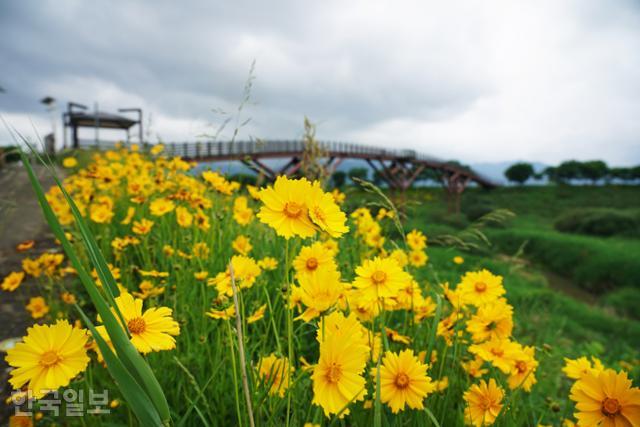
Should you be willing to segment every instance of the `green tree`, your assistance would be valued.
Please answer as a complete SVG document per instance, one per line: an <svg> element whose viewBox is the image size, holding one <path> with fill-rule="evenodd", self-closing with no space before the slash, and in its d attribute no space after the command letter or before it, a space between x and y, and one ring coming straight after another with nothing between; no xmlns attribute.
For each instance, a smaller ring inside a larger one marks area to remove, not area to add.
<svg viewBox="0 0 640 427"><path fill-rule="evenodd" d="M625 182L633 180L633 174L631 168L619 167L615 167L609 169L607 176L607 181L609 182L614 179L619 180Z"/></svg>
<svg viewBox="0 0 640 427"><path fill-rule="evenodd" d="M349 178L353 181L354 178L365 180L368 178L368 169L364 168L352 168L348 173Z"/></svg>
<svg viewBox="0 0 640 427"><path fill-rule="evenodd" d="M332 174L331 179L333 187L337 188L341 188L345 185L346 181L346 173L342 171L337 171Z"/></svg>
<svg viewBox="0 0 640 427"><path fill-rule="evenodd" d="M521 185L523 184L533 176L535 172L533 166L529 163L523 162L512 164L504 173L505 177L511 182L515 182Z"/></svg>
<svg viewBox="0 0 640 427"><path fill-rule="evenodd" d="M564 183L569 183L573 180L583 178L582 173L582 166L580 162L573 160L563 162L557 167L556 172L556 181Z"/></svg>
<svg viewBox="0 0 640 427"><path fill-rule="evenodd" d="M598 160L593 160L580 163L580 177L586 179L591 180L593 184L597 183L601 179L605 178L609 170L608 166L605 162Z"/></svg>
<svg viewBox="0 0 640 427"><path fill-rule="evenodd" d="M373 182L376 186L380 187L384 185L387 185L387 182L385 178L381 172L377 170L373 172Z"/></svg>

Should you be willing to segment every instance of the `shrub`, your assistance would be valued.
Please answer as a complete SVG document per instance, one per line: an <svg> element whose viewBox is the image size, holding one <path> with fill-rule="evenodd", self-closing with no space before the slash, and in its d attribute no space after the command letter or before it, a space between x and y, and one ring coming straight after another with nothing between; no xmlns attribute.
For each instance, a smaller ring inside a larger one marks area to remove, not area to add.
<svg viewBox="0 0 640 427"><path fill-rule="evenodd" d="M346 181L346 173L342 171L336 171L331 175L331 179L333 187L336 188L341 188L345 185Z"/></svg>
<svg viewBox="0 0 640 427"><path fill-rule="evenodd" d="M626 211L613 209L599 208L590 208L588 209L572 210L560 216L555 222L554 226L558 231L601 236L624 235L638 235L640 231L640 216Z"/></svg>
<svg viewBox="0 0 640 427"><path fill-rule="evenodd" d="M604 299L605 304L612 307L619 315L637 319L640 319L640 311L638 311L638 301L640 301L640 288L625 287L614 291L608 294Z"/></svg>
<svg viewBox="0 0 640 427"><path fill-rule="evenodd" d="M0 147L0 155L4 154L5 158L5 161L8 163L16 162L20 161L20 157L18 151L15 149L19 148L15 146L7 146L3 147Z"/></svg>
<svg viewBox="0 0 640 427"><path fill-rule="evenodd" d="M462 211L469 221L474 221L496 209L490 200L479 198L469 198L469 200L463 200L461 209Z"/></svg>
<svg viewBox="0 0 640 427"><path fill-rule="evenodd" d="M525 241L524 255L531 260L560 275L569 278L582 288L594 293L603 293L610 290L627 286L640 286L640 259L636 256L637 251L634 244L616 245L590 237L565 235L551 231L531 230L494 230L490 232L489 238L500 250L512 254L516 253Z"/></svg>

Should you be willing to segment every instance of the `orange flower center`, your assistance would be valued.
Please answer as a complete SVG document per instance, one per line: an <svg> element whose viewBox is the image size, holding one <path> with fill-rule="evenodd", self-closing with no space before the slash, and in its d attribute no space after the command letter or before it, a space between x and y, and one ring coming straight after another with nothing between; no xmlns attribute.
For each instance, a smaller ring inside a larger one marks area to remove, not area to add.
<svg viewBox="0 0 640 427"><path fill-rule="evenodd" d="M483 282L476 282L475 285L475 290L478 292L485 292L487 288L487 285Z"/></svg>
<svg viewBox="0 0 640 427"><path fill-rule="evenodd" d="M504 351L502 349L498 348L492 348L491 351L492 354L498 357L502 357L504 355Z"/></svg>
<svg viewBox="0 0 640 427"><path fill-rule="evenodd" d="M607 416L614 416L619 413L621 408L619 403L617 399L611 398L605 398L605 399L602 404L602 413Z"/></svg>
<svg viewBox="0 0 640 427"><path fill-rule="evenodd" d="M55 351L51 350L44 353L43 353L40 359L40 364L43 366L48 367L57 364L61 359Z"/></svg>
<svg viewBox="0 0 640 427"><path fill-rule="evenodd" d="M491 400L488 396L481 396L480 403L479 401L479 406L485 411L489 410L491 407L493 402Z"/></svg>
<svg viewBox="0 0 640 427"><path fill-rule="evenodd" d="M284 213L287 217L292 218L297 218L301 215L303 211L303 207L302 205L295 202L287 202L284 206Z"/></svg>
<svg viewBox="0 0 640 427"><path fill-rule="evenodd" d="M311 270L315 270L318 266L318 261L317 259L312 257L313 258L309 258L306 262L306 265L307 269Z"/></svg>
<svg viewBox="0 0 640 427"><path fill-rule="evenodd" d="M377 285L384 283L387 277L386 273L382 271L378 270L373 273L371 277L372 281Z"/></svg>
<svg viewBox="0 0 640 427"><path fill-rule="evenodd" d="M336 383L340 380L341 376L341 367L335 363L331 363L325 375L327 381L331 383Z"/></svg>
<svg viewBox="0 0 640 427"><path fill-rule="evenodd" d="M517 361L516 364L516 368L518 371L518 373L522 374L526 372L527 370L527 366L525 362L523 361Z"/></svg>
<svg viewBox="0 0 640 427"><path fill-rule="evenodd" d="M146 328L146 323L143 318L139 317L130 320L127 324L129 330L131 334L139 334L143 332Z"/></svg>
<svg viewBox="0 0 640 427"><path fill-rule="evenodd" d="M403 373L401 373L396 376L395 380L395 384L397 387L402 389L408 387L410 380L410 379L407 374Z"/></svg>

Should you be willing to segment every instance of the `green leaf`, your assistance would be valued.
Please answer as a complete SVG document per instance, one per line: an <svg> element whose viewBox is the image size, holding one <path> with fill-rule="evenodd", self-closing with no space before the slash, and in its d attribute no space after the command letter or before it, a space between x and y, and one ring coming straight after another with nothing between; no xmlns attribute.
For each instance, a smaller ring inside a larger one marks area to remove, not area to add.
<svg viewBox="0 0 640 427"><path fill-rule="evenodd" d="M79 306L76 304L77 309L84 322L89 329L100 350L106 364L109 372L118 386L124 398L142 425L147 426L164 426L154 406L143 389L128 371L113 352L105 340L97 331L94 325Z"/></svg>
<svg viewBox="0 0 640 427"><path fill-rule="evenodd" d="M100 293L96 285L82 264L74 249L66 237L61 225L46 198L42 187L36 176L26 155L20 150L20 155L45 217L54 234L58 238L97 310L120 359L129 372L142 384L149 397L156 407L164 422L169 422L170 418L169 407L161 387L148 364L131 343L123 326L125 320L120 316L120 320L116 319L110 307ZM95 240L89 230L77 207L63 187L60 181L54 174L54 178L61 189L72 210L72 214L83 234L84 243L91 256L92 262L98 271L102 271L105 280L109 280L107 275L113 278ZM119 315L112 293L110 302L115 310Z"/></svg>

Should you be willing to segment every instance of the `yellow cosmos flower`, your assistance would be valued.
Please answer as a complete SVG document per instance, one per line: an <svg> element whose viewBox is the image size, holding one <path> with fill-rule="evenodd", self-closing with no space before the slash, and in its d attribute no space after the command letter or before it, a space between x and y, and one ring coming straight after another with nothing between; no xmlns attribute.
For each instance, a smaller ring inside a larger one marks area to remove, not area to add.
<svg viewBox="0 0 640 427"><path fill-rule="evenodd" d="M27 251L31 249L35 246L35 240L28 240L26 241L20 242L16 247L16 251L21 253Z"/></svg>
<svg viewBox="0 0 640 427"><path fill-rule="evenodd" d="M480 378L488 372L489 369L483 368L484 360L477 356L474 359L466 362L461 362L462 367L470 377L476 378Z"/></svg>
<svg viewBox="0 0 640 427"><path fill-rule="evenodd" d="M427 238L421 231L414 229L406 235L407 245L414 251L420 251L426 248Z"/></svg>
<svg viewBox="0 0 640 427"><path fill-rule="evenodd" d="M211 309L205 313L210 318L218 320L220 319L225 320L232 318L230 317L235 317L235 305L230 305L230 306L222 310Z"/></svg>
<svg viewBox="0 0 640 427"><path fill-rule="evenodd" d="M92 204L90 208L89 216L92 221L97 223L102 224L110 223L114 215L113 210L109 207L103 204Z"/></svg>
<svg viewBox="0 0 640 427"><path fill-rule="evenodd" d="M345 201L346 197L345 193L341 192L339 189L335 188L330 193L334 199L334 200L337 204L341 204Z"/></svg>
<svg viewBox="0 0 640 427"><path fill-rule="evenodd" d="M624 371L618 372L608 369L598 372L590 372L576 382L571 389L570 399L576 402L576 411L574 415L580 426L635 426L640 425L640 389L632 386L631 382Z"/></svg>
<svg viewBox="0 0 640 427"><path fill-rule="evenodd" d="M519 344L508 339L492 339L492 340L484 342L480 344L474 344L469 347L469 351L473 354L477 355L485 361L489 362L506 374L510 373L513 368L513 362L521 349Z"/></svg>
<svg viewBox="0 0 640 427"><path fill-rule="evenodd" d="M35 325L27 329L27 336L12 349L8 350L6 358L7 363L14 368L10 373L11 377L9 381L15 389L19 389L26 384L28 388L33 394L35 398L40 398L48 392L68 385L71 379L85 370L90 359L86 354L85 346L88 338L85 330L72 327L66 320L58 320L54 325Z"/></svg>
<svg viewBox="0 0 640 427"><path fill-rule="evenodd" d="M345 339L354 335L351 331L357 330L360 325L354 317L346 318L340 313L335 312L323 320L329 323L324 326L320 325L318 331L318 339L321 343L319 360L313 371L312 377L314 394L313 403L322 407L326 416L340 413L339 417L349 414L348 404L354 401L363 400L366 394L366 382L362 374L365 368L370 349L364 340Z"/></svg>
<svg viewBox="0 0 640 427"><path fill-rule="evenodd" d="M223 176L219 173L214 171L206 171L202 173L202 178L207 182L217 191L221 193L226 195L230 195L240 187L240 184L236 182L230 182Z"/></svg>
<svg viewBox="0 0 640 427"><path fill-rule="evenodd" d="M513 367L508 378L508 384L510 389L515 389L519 387L522 387L524 391L529 392L534 384L537 382L535 375L535 371L539 363L534 358L535 348L528 346L526 346L513 357Z"/></svg>
<svg viewBox="0 0 640 427"><path fill-rule="evenodd" d="M114 280L118 281L121 277L121 273L119 268L115 267L112 263L108 263L108 267L114 279ZM100 280L96 269L91 270L91 274L94 280L99 287L103 286L102 281Z"/></svg>
<svg viewBox="0 0 640 427"><path fill-rule="evenodd" d="M265 257L258 261L258 266L262 269L267 271L271 271L276 269L278 265L278 261L275 258L271 257Z"/></svg>
<svg viewBox="0 0 640 427"><path fill-rule="evenodd" d="M486 304L478 308L477 313L472 316L467 323L467 331L471 333L473 341L480 342L491 339L502 339L510 337L513 329L513 322L512 318L513 312L513 308L505 302L498 300L495 302Z"/></svg>
<svg viewBox="0 0 640 427"><path fill-rule="evenodd" d="M64 254L52 253L47 252L47 253L42 254L38 260L39 265L45 275L52 277L56 274L56 270L64 260Z"/></svg>
<svg viewBox="0 0 640 427"><path fill-rule="evenodd" d="M165 198L160 198L153 201L149 206L150 212L153 216L162 216L174 210L176 205L170 200Z"/></svg>
<svg viewBox="0 0 640 427"><path fill-rule="evenodd" d="M260 200L260 188L259 190L256 186L250 185L246 185L247 190L252 198L256 200Z"/></svg>
<svg viewBox="0 0 640 427"><path fill-rule="evenodd" d="M307 202L309 215L314 224L333 238L337 238L341 236L350 229L346 225L346 215L341 211L334 198L330 193L325 193L320 186L320 183L316 181L313 183L311 192L309 193Z"/></svg>
<svg viewBox="0 0 640 427"><path fill-rule="evenodd" d="M294 370L293 366L291 366L287 357L276 357L273 353L269 356L260 358L258 365L258 376L269 389L269 395L277 395L283 398L290 384L290 377Z"/></svg>
<svg viewBox="0 0 640 427"><path fill-rule="evenodd" d="M407 283L411 281L411 276L407 273L403 271L394 259L377 257L372 260L365 260L362 265L356 268L355 272L357 276L353 282L353 286L366 291L376 298L382 298L395 297L398 293Z"/></svg>
<svg viewBox="0 0 640 427"><path fill-rule="evenodd" d="M144 235L148 234L151 230L154 224L154 222L143 218L139 221L135 221L133 222L132 231L136 234L140 235Z"/></svg>
<svg viewBox="0 0 640 427"><path fill-rule="evenodd" d="M248 202L247 198L243 196L239 196L234 200L233 211L233 216L235 221L240 225L247 225L252 221L253 217L253 210L248 207Z"/></svg>
<svg viewBox="0 0 640 427"><path fill-rule="evenodd" d="M338 271L326 268L317 271L315 274L306 274L299 276L298 280L300 285L299 290L299 297L307 309L299 318L307 322L334 306L338 301L344 290L343 286L340 279L340 275Z"/></svg>
<svg viewBox="0 0 640 427"><path fill-rule="evenodd" d="M401 249L395 249L389 254L389 258L391 258L395 260L401 268L403 268L409 264L409 258L406 252Z"/></svg>
<svg viewBox="0 0 640 427"><path fill-rule="evenodd" d="M147 271L140 269L139 268L138 272L142 277L146 277L163 278L169 277L169 272L163 272L155 270L151 270ZM117 280L119 277L119 269L117 269L118 274L117 278L114 274L114 277ZM112 268L112 267L109 263L109 267Z"/></svg>
<svg viewBox="0 0 640 427"><path fill-rule="evenodd" d="M135 215L135 208L133 207L129 207L127 211L127 215L125 217L119 224L126 225L130 224L131 220L132 220L134 215Z"/></svg>
<svg viewBox="0 0 640 427"><path fill-rule="evenodd" d="M460 265L464 263L464 258L460 256L454 256L453 258L453 262L458 265Z"/></svg>
<svg viewBox="0 0 640 427"><path fill-rule="evenodd" d="M424 251L420 250L414 250L409 253L409 262L412 266L417 267L421 267L427 264L428 258L427 254Z"/></svg>
<svg viewBox="0 0 640 427"><path fill-rule="evenodd" d="M76 303L77 301L76 296L69 292L63 292L61 295L61 297L62 301L66 304L72 305Z"/></svg>
<svg viewBox="0 0 640 427"><path fill-rule="evenodd" d="M394 414L404 410L407 405L413 409L424 409L423 400L427 395L435 390L435 385L427 374L427 365L420 362L411 350L403 350L399 354L389 351L385 353L380 370L380 400L389 406ZM372 368L372 374L375 380L377 376L376 369Z"/></svg>
<svg viewBox="0 0 640 427"><path fill-rule="evenodd" d="M373 293L368 290L358 289L350 289L347 293L348 306L360 321L371 321L379 314L381 307L380 299L376 297Z"/></svg>
<svg viewBox="0 0 640 427"><path fill-rule="evenodd" d="M175 250L172 246L168 245L164 245L162 249L163 254L167 257L171 257L175 252Z"/></svg>
<svg viewBox="0 0 640 427"><path fill-rule="evenodd" d="M31 314L32 318L37 319L44 317L50 310L43 297L31 297L26 307L26 308Z"/></svg>
<svg viewBox="0 0 640 427"><path fill-rule="evenodd" d="M179 226L185 228L191 227L193 223L193 216L188 209L182 206L176 207L176 220Z"/></svg>
<svg viewBox="0 0 640 427"><path fill-rule="evenodd" d="M309 217L307 201L307 197L311 191L312 187L308 180L304 179L292 180L284 176L279 176L272 187L268 187L260 191L260 199L263 204L257 216L264 223L274 228L277 234L286 238L297 236L304 238L313 236L317 232Z"/></svg>
<svg viewBox="0 0 640 427"><path fill-rule="evenodd" d="M127 325L128 330L131 335L131 343L142 353L149 353L153 351L170 350L175 348L175 336L179 335L180 331L178 323L171 317L172 313L172 309L165 307L150 308L143 312L143 299L134 298L130 293L124 292L114 299ZM97 326L98 331L103 337L107 337L106 328L103 326Z"/></svg>
<svg viewBox="0 0 640 427"><path fill-rule="evenodd" d="M574 359L564 358L565 365L562 370L568 378L578 380L587 375L592 373L596 374L603 370L604 368L598 359L598 363L594 364L585 357L579 357L581 358Z"/></svg>
<svg viewBox="0 0 640 427"><path fill-rule="evenodd" d="M402 335L398 332L397 331L387 327L385 330L387 336L391 341L401 343L406 345L410 344L411 340L410 336L406 336Z"/></svg>
<svg viewBox="0 0 640 427"><path fill-rule="evenodd" d="M62 164L64 168L73 168L77 166L78 164L77 160L73 157L66 157L65 159L64 157Z"/></svg>
<svg viewBox="0 0 640 427"><path fill-rule="evenodd" d="M469 272L464 275L461 282L456 289L460 294L463 303L478 306L494 301L503 296L506 292L502 284L502 277L495 275L484 269L478 272Z"/></svg>
<svg viewBox="0 0 640 427"><path fill-rule="evenodd" d="M33 420L31 416L27 415L11 415L9 418L9 422L8 426L11 427L33 427Z"/></svg>
<svg viewBox="0 0 640 427"><path fill-rule="evenodd" d="M165 147L164 146L163 144L158 144L156 145L155 145L151 148L150 153L155 156L163 152Z"/></svg>
<svg viewBox="0 0 640 427"><path fill-rule="evenodd" d="M238 235L232 243L232 248L241 255L245 256L249 254L253 248L253 246L251 243L250 238L244 235Z"/></svg>
<svg viewBox="0 0 640 427"><path fill-rule="evenodd" d="M20 285L24 279L26 273L22 272L10 272L3 280L1 286L2 290L11 292L16 290Z"/></svg>
<svg viewBox="0 0 640 427"><path fill-rule="evenodd" d="M239 289L251 287L261 272L261 270L257 263L251 258L240 255L232 256L231 263L236 284ZM208 286L216 286L219 295L233 296L233 289L231 285L231 274L228 266L225 271L217 274L216 276L208 281Z"/></svg>
<svg viewBox="0 0 640 427"><path fill-rule="evenodd" d="M199 258L204 259L208 258L210 253L210 250L208 246L205 242L198 242L193 245L193 255Z"/></svg>
<svg viewBox="0 0 640 427"><path fill-rule="evenodd" d="M154 297L160 295L164 293L165 289L164 287L156 287L152 282L148 280L144 280L139 284L139 288L140 292L132 292L133 295L144 300L150 297Z"/></svg>
<svg viewBox="0 0 640 427"><path fill-rule="evenodd" d="M42 269L39 261L29 258L25 258L22 262L22 267L25 273L26 273L33 277L39 277L42 273Z"/></svg>
<svg viewBox="0 0 640 427"><path fill-rule="evenodd" d="M200 271L194 273L194 278L199 281L203 281L207 279L209 274L207 271Z"/></svg>
<svg viewBox="0 0 640 427"><path fill-rule="evenodd" d="M265 312L266 312L267 304L263 304L254 312L247 318L247 323L250 324L254 323L264 318Z"/></svg>
<svg viewBox="0 0 640 427"><path fill-rule="evenodd" d="M502 402L504 395L504 390L496 383L495 379L491 378L488 383L483 380L478 384L474 384L464 393L463 397L466 403L465 414L465 421L470 424L476 427L480 427L493 424L502 409Z"/></svg>
<svg viewBox="0 0 640 427"><path fill-rule="evenodd" d="M322 241L323 246L335 256L338 254L339 248L338 242L336 240L329 238L326 239Z"/></svg>
<svg viewBox="0 0 640 427"><path fill-rule="evenodd" d="M305 274L312 274L320 270L326 269L335 270L337 269L334 259L333 253L329 250L320 242L316 242L311 245L302 247L298 255L294 260L292 264L298 277Z"/></svg>

